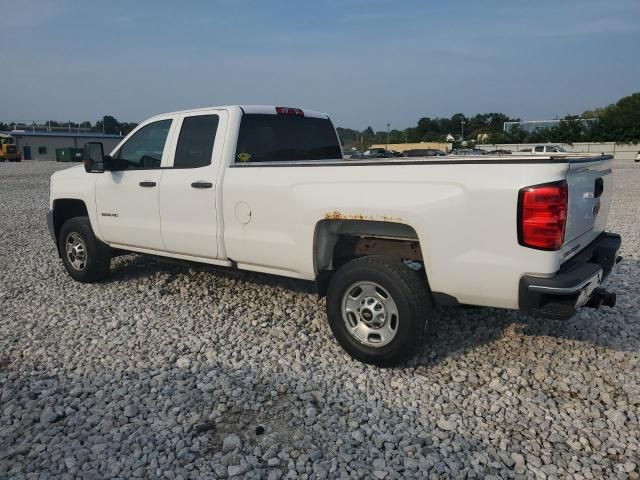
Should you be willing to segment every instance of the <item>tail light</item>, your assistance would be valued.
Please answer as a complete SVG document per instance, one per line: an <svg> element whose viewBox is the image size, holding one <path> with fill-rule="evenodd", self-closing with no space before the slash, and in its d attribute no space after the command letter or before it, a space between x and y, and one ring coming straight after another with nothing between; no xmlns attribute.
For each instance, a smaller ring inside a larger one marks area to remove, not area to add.
<svg viewBox="0 0 640 480"><path fill-rule="evenodd" d="M518 240L521 245L542 250L559 250L564 242L564 236L568 206L568 189L566 180L557 182L538 185L522 188L519 193L518 204Z"/></svg>
<svg viewBox="0 0 640 480"><path fill-rule="evenodd" d="M280 106L275 108L278 115L289 115L304 116L304 113L302 109L296 108L284 107Z"/></svg>

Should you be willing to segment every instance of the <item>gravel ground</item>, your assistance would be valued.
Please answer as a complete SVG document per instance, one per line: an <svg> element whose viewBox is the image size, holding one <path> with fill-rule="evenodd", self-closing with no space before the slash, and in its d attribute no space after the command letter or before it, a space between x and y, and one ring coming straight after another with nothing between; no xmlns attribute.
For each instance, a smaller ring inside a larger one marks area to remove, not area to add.
<svg viewBox="0 0 640 480"><path fill-rule="evenodd" d="M162 264L134 255L114 259L111 279L98 285L75 284L62 268L45 225L49 175L63 164L26 162L0 165L0 414L0 478L229 478L518 478L640 478L640 294L640 165L615 168L616 187L609 228L622 234L624 259L607 283L619 296L614 309L584 310L565 323L529 319L514 312L476 308L438 309L434 314L434 334L415 360L401 368L382 370L352 361L333 340L324 315L324 302L317 299L307 284L250 274L219 273Z"/></svg>

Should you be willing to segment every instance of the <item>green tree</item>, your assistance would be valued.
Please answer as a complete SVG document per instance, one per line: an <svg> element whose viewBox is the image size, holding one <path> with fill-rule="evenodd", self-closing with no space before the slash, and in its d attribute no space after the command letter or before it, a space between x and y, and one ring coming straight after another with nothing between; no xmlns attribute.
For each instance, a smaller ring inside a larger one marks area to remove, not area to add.
<svg viewBox="0 0 640 480"><path fill-rule="evenodd" d="M123 136L128 134L129 133L138 126L138 123L127 122L119 124L119 131Z"/></svg>
<svg viewBox="0 0 640 480"><path fill-rule="evenodd" d="M122 135L126 135L135 128L139 124L135 123L130 123L126 122L122 123L118 122L118 120L112 116L106 115L108 116L103 116L102 120L98 120L93 128L93 132L94 131L107 134Z"/></svg>
<svg viewBox="0 0 640 480"><path fill-rule="evenodd" d="M599 116L599 129L606 141L627 142L636 142L640 141L640 92L623 98L615 104L604 109Z"/></svg>
<svg viewBox="0 0 640 480"><path fill-rule="evenodd" d="M450 118L437 118L421 117L415 126L402 130L392 130L389 135L389 143L432 141L443 141L448 133L457 134L461 132L461 121L465 121L465 139L475 139L482 134L487 134L489 143L519 143L556 142L569 143L581 141L601 141L634 142L640 141L640 93L636 93L619 100L616 104L583 112L580 116L568 115L555 127L534 130L530 133L518 126L514 126L508 131L503 131L505 122L518 121L501 112L481 113L468 117L461 113L457 113ZM375 132L369 127L361 132L351 129L337 128L344 145L355 145L362 148L374 143L386 143L386 131ZM597 120L589 122L580 121L585 118Z"/></svg>

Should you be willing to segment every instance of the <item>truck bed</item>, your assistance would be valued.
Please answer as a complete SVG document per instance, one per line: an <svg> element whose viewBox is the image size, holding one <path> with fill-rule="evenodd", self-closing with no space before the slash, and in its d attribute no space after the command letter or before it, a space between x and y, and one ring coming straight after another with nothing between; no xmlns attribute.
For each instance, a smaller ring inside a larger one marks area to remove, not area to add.
<svg viewBox="0 0 640 480"><path fill-rule="evenodd" d="M593 170L608 169L611 156L523 155L492 156L406 158L232 163L224 176L225 196L223 204L225 255L250 269L307 279L315 278L314 258L308 253L314 251L315 230L319 220L364 220L405 224L414 229L426 260L425 268L433 291L446 293L464 303L517 309L518 283L524 273L542 276L551 275L559 269L561 264L585 246L586 237L577 237L559 253L524 248L518 244L517 221L518 193L523 187L567 179L572 166ZM237 220L236 205L243 201L252 208L250 222L246 224ZM603 206L600 217L605 220L609 202Z"/></svg>

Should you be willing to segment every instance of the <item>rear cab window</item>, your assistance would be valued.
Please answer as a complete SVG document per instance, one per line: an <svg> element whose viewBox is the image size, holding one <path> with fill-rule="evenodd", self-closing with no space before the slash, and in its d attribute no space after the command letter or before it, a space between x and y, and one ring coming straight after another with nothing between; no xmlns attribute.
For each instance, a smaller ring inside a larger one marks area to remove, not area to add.
<svg viewBox="0 0 640 480"><path fill-rule="evenodd" d="M235 163L276 162L289 161L287 162L318 160L342 160L342 150L335 130L329 118L306 117L299 115L244 114L241 121L235 159Z"/></svg>

